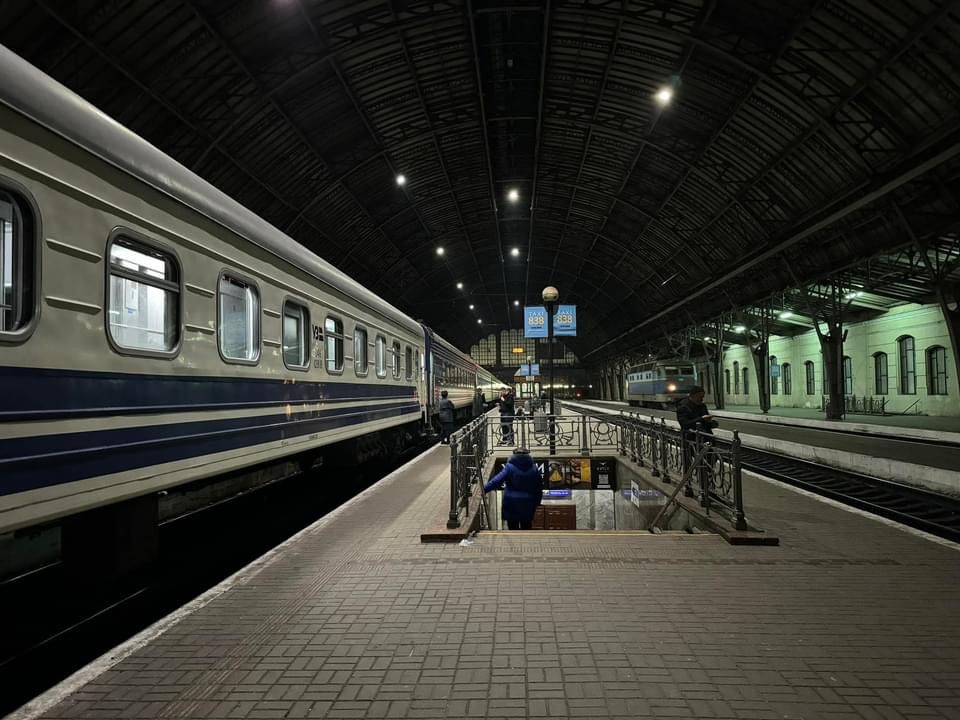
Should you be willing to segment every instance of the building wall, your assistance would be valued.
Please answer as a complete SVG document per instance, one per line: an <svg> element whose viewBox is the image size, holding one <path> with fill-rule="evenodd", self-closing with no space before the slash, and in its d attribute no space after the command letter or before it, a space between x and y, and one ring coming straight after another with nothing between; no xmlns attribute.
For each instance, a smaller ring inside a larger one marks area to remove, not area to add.
<svg viewBox="0 0 960 720"><path fill-rule="evenodd" d="M880 397L875 391L874 353L883 352L887 354L888 374L887 410L891 412L918 411L930 415L960 415L960 391L947 328L938 306L912 304L892 309L880 318L847 326L848 334L844 347L844 354L852 359L853 395ZM784 394L783 377L779 378L779 394L770 396L772 407L802 407L819 408L824 389L823 365L817 335L812 328L808 332L792 337L773 337L770 343L770 355L776 356L778 365L789 363L792 371L792 393ZM758 405L757 382L753 358L747 346L734 346L726 350L723 369L731 371L730 393L725 393L729 405ZM916 394L908 394L900 390L898 338L908 334L914 338L916 379ZM947 395L929 395L928 390L928 373L927 350L935 346L946 347ZM808 361L813 363L815 385L813 394L806 394L805 365ZM732 375L735 362L740 369L739 395L735 391ZM743 393L743 368L749 368L749 393Z"/></svg>

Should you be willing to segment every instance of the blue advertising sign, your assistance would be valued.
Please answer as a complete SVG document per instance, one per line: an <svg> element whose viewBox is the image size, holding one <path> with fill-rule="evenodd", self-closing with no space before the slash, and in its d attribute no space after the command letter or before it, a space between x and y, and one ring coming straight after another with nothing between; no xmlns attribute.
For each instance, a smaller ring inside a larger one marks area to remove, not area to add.
<svg viewBox="0 0 960 720"><path fill-rule="evenodd" d="M559 305L554 316L553 329L555 336L576 336L576 305Z"/></svg>
<svg viewBox="0 0 960 720"><path fill-rule="evenodd" d="M514 375L516 376L540 376L540 366L538 362L533 364L522 364Z"/></svg>
<svg viewBox="0 0 960 720"><path fill-rule="evenodd" d="M545 308L540 306L526 306L524 329L526 338L548 338L547 315ZM558 305L554 317L554 336L576 336L576 305Z"/></svg>
<svg viewBox="0 0 960 720"><path fill-rule="evenodd" d="M541 306L525 306L524 336L527 338L547 338L547 314L545 308Z"/></svg>

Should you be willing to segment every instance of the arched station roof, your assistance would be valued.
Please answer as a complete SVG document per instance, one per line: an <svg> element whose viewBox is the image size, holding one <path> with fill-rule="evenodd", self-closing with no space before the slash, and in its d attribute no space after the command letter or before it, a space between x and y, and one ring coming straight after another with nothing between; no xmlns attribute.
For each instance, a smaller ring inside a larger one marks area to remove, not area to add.
<svg viewBox="0 0 960 720"><path fill-rule="evenodd" d="M960 216L960 3L956 0L352 0L110 0L10 0L5 5L0 41L362 283L464 348L492 331L521 326L520 305L537 303L542 286L554 284L567 302L578 304L581 329L573 349L588 358L665 332L904 243L904 221L918 237L954 232ZM654 97L666 87L674 96L664 107Z"/></svg>

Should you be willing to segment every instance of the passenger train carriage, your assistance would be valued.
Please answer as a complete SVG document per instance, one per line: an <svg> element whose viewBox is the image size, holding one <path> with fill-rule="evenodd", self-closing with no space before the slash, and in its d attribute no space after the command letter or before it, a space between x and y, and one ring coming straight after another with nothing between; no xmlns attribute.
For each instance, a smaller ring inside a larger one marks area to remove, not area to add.
<svg viewBox="0 0 960 720"><path fill-rule="evenodd" d="M666 407L674 404L688 395L691 389L697 382L696 369L690 360L656 360L630 368L626 377L627 400L631 406L647 406Z"/></svg>
<svg viewBox="0 0 960 720"><path fill-rule="evenodd" d="M477 395L500 385L470 358L10 52L0 46L0 400L0 532L355 439L397 448L432 422L440 390L447 389L463 417L475 413Z"/></svg>

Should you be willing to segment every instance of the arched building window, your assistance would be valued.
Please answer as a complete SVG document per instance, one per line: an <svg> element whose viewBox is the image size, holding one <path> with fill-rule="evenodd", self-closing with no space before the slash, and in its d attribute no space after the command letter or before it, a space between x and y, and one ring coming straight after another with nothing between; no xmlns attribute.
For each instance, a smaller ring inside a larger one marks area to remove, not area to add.
<svg viewBox="0 0 960 720"><path fill-rule="evenodd" d="M947 395L946 349L941 346L932 346L926 350L927 362L927 384L928 394L933 395Z"/></svg>
<svg viewBox="0 0 960 720"><path fill-rule="evenodd" d="M843 356L843 365L844 391L845 395L853 395L854 391L852 368L852 359L848 356Z"/></svg>
<svg viewBox="0 0 960 720"><path fill-rule="evenodd" d="M775 395L779 394L779 368L777 364L777 357L772 355L769 357L770 379L770 389L771 395Z"/></svg>
<svg viewBox="0 0 960 720"><path fill-rule="evenodd" d="M733 364L734 386L734 395L740 395L740 369L739 362L735 361Z"/></svg>
<svg viewBox="0 0 960 720"><path fill-rule="evenodd" d="M731 384L731 376L729 368L724 369L725 382L725 394L730 396Z"/></svg>
<svg viewBox="0 0 960 720"><path fill-rule="evenodd" d="M745 366L742 370L743 376L743 391L744 395L749 395L749 368Z"/></svg>
<svg viewBox="0 0 960 720"><path fill-rule="evenodd" d="M905 335L897 339L898 348L899 370L899 394L904 395L909 395L916 394L915 342L913 336Z"/></svg>
<svg viewBox="0 0 960 720"><path fill-rule="evenodd" d="M792 374L791 365L788 363L784 363L781 367L781 372L784 395L792 395Z"/></svg>
<svg viewBox="0 0 960 720"><path fill-rule="evenodd" d="M886 352L878 352L873 354L874 364L875 386L875 394L880 395L884 395L888 394L888 360Z"/></svg>
<svg viewBox="0 0 960 720"><path fill-rule="evenodd" d="M807 361L804 363L805 371L805 375L806 395L815 395L815 374L813 361Z"/></svg>

